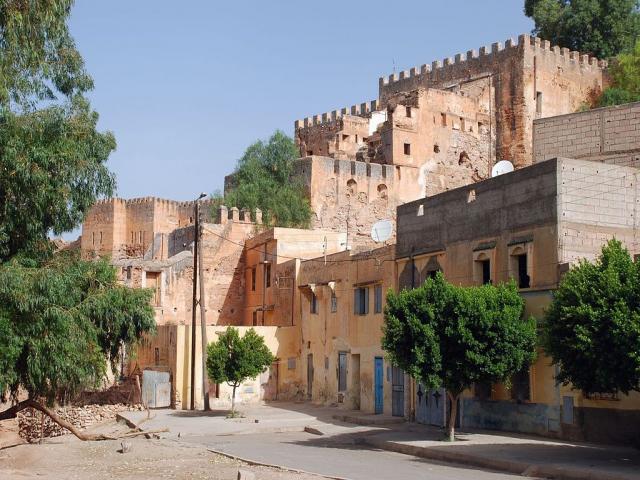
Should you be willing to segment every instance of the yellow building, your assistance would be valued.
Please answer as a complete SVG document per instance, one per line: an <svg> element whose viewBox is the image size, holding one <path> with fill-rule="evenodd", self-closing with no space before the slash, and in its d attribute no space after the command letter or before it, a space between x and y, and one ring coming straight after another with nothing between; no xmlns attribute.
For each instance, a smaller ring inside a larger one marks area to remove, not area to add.
<svg viewBox="0 0 640 480"><path fill-rule="evenodd" d="M637 249L635 221L638 169L571 159L552 159L505 175L400 206L398 210L397 256L399 288L410 288L418 285L435 271L441 271L450 282L461 285L475 285L515 280L526 302L525 315L532 315L540 322L562 275L580 258L593 259L607 240L614 237L622 241L634 253ZM514 376L510 388L500 385L477 385L465 394L460 406L461 426L497 429L606 442L631 442L640 427L640 393L610 398L585 398L580 392L554 384L555 368L541 350L537 360L529 369ZM434 392L423 392L419 387L413 406L418 422L441 424L443 405L434 405Z"/></svg>
<svg viewBox="0 0 640 480"><path fill-rule="evenodd" d="M405 409L405 397L399 387L404 386L404 374L396 379L397 370L392 368L385 358L381 345L384 303L387 290L395 287L394 246L386 246L364 253L352 253L347 251L301 263L298 283L302 296L300 307L301 343L301 360L304 365L303 380L307 399L315 403L335 405L368 413L393 413L403 417ZM397 393L394 399L392 379L395 380Z"/></svg>

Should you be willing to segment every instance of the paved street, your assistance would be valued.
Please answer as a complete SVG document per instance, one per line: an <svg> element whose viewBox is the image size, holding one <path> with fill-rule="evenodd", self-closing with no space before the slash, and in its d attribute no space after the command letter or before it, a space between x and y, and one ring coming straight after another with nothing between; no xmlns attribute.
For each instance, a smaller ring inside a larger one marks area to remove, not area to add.
<svg viewBox="0 0 640 480"><path fill-rule="evenodd" d="M362 443L362 436L374 434L382 428L344 424L331 419L336 410L309 407L296 405L297 411L283 408L255 407L244 409L248 418L229 420L220 411L211 413L164 410L153 411L154 418L143 423L145 428L169 427L168 438L199 445L246 459L320 474L357 480L374 479L428 479L438 480L453 479L494 480L527 478L522 476L498 473L457 465L450 465L372 448ZM326 435L317 435L301 431L308 425L319 427ZM137 422L147 415L142 412L134 412L126 416ZM259 416L259 423L254 422Z"/></svg>
<svg viewBox="0 0 640 480"><path fill-rule="evenodd" d="M270 464L276 464L326 475L343 477L355 480L386 479L406 480L417 479L458 479L491 480L521 479L526 477L484 471L458 466L446 465L406 455L372 449L362 444L358 445L338 440L325 440L321 437L303 432L291 433L201 437L189 437L188 441L202 442L213 449L245 458Z"/></svg>

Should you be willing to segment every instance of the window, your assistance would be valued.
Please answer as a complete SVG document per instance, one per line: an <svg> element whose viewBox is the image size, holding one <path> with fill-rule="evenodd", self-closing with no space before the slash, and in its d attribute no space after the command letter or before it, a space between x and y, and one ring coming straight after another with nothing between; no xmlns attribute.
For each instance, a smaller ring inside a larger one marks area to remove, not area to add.
<svg viewBox="0 0 640 480"><path fill-rule="evenodd" d="M313 314L318 314L318 306L317 297L315 293L311 291L310 306L310 313Z"/></svg>
<svg viewBox="0 0 640 480"><path fill-rule="evenodd" d="M474 260L473 270L474 282L477 284L488 284L492 283L492 258L494 254L493 248L488 248L490 245L483 245L483 250L474 252L473 258ZM494 245L493 241L491 245Z"/></svg>
<svg viewBox="0 0 640 480"><path fill-rule="evenodd" d="M154 289L154 293L153 304L156 306L161 306L161 272L146 272L146 287Z"/></svg>
<svg viewBox="0 0 640 480"><path fill-rule="evenodd" d="M347 352L338 352L338 388L339 392L343 392L347 390Z"/></svg>
<svg viewBox="0 0 640 480"><path fill-rule="evenodd" d="M296 368L296 358L294 357L289 357L287 360L287 369L290 370L295 370Z"/></svg>
<svg viewBox="0 0 640 480"><path fill-rule="evenodd" d="M264 274L265 276L265 285L268 289L271 285L271 264L267 263L265 266Z"/></svg>
<svg viewBox="0 0 640 480"><path fill-rule="evenodd" d="M257 316L257 311L253 311L252 314L252 324L253 326L257 326L258 325Z"/></svg>
<svg viewBox="0 0 640 480"><path fill-rule="evenodd" d="M313 156L313 150L308 150L307 152L307 156Z"/></svg>
<svg viewBox="0 0 640 480"><path fill-rule="evenodd" d="M406 116L407 118L411 118L412 116L412 111L411 107L408 107L407 105L406 110Z"/></svg>
<svg viewBox="0 0 640 480"><path fill-rule="evenodd" d="M518 284L519 288L530 288L530 278L528 274L527 265L527 254L516 255L517 260L517 264Z"/></svg>
<svg viewBox="0 0 640 480"><path fill-rule="evenodd" d="M251 270L251 290L254 291L256 290L256 269L254 266Z"/></svg>
<svg viewBox="0 0 640 480"><path fill-rule="evenodd" d="M375 285L374 290L374 313L381 313L382 311L383 298L382 297L382 285Z"/></svg>
<svg viewBox="0 0 640 480"><path fill-rule="evenodd" d="M447 125L447 117L446 113L441 113L441 123L443 127L446 127Z"/></svg>
<svg viewBox="0 0 640 480"><path fill-rule="evenodd" d="M92 245L95 245L95 232L92 232Z"/></svg>
<svg viewBox="0 0 640 480"><path fill-rule="evenodd" d="M154 350L154 362L156 366L160 364L160 352L158 347L155 347Z"/></svg>
<svg viewBox="0 0 640 480"><path fill-rule="evenodd" d="M404 154L407 155L411 155L411 145L408 143L404 143Z"/></svg>
<svg viewBox="0 0 640 480"><path fill-rule="evenodd" d="M331 296L331 312L333 313L337 312L337 298L335 294L336 293L332 291Z"/></svg>
<svg viewBox="0 0 640 480"><path fill-rule="evenodd" d="M519 403L530 400L530 384L529 367L527 366L515 374L512 378L511 398Z"/></svg>
<svg viewBox="0 0 640 480"><path fill-rule="evenodd" d="M127 268L126 275L127 280L130 280L132 277L132 266L128 266Z"/></svg>
<svg viewBox="0 0 640 480"><path fill-rule="evenodd" d="M354 291L354 313L358 315L367 315L369 312L369 288L365 287L360 288L356 288Z"/></svg>
<svg viewBox="0 0 640 480"><path fill-rule="evenodd" d="M103 242L103 233L101 230L100 235L100 244L104 243Z"/></svg>
<svg viewBox="0 0 640 480"><path fill-rule="evenodd" d="M540 91L536 92L536 113L538 114L542 114L542 106L543 96L542 92L538 92Z"/></svg>
<svg viewBox="0 0 640 480"><path fill-rule="evenodd" d="M531 263L533 247L532 238L524 238L522 239L516 239L509 248L509 266L510 276L515 279L519 288L530 288L532 283L532 261Z"/></svg>
<svg viewBox="0 0 640 480"><path fill-rule="evenodd" d="M350 136L345 134L342 135L342 140L344 141L348 141Z"/></svg>

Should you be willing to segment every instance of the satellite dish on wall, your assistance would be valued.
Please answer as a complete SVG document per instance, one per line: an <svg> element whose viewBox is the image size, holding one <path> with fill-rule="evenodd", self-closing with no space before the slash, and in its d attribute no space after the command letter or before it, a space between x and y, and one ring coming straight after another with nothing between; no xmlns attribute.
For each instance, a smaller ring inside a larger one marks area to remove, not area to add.
<svg viewBox="0 0 640 480"><path fill-rule="evenodd" d="M376 243L380 243L384 242L390 238L392 234L393 230L393 225L391 220L387 219L376 222L372 227L371 232L371 237Z"/></svg>
<svg viewBox="0 0 640 480"><path fill-rule="evenodd" d="M514 166L509 160L503 160L496 163L493 167L491 172L491 176L494 177L504 174L509 173L514 171Z"/></svg>

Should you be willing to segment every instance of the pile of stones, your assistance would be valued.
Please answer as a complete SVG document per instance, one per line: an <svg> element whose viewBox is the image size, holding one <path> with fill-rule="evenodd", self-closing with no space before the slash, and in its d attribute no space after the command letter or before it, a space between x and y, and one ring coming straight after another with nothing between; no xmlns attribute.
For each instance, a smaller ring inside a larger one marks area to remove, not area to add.
<svg viewBox="0 0 640 480"><path fill-rule="evenodd" d="M114 419L119 412L126 411L144 410L143 405L109 404L101 405L93 404L92 405L60 407L52 409L56 414L76 427L82 429L103 422ZM30 443L37 443L41 438L61 436L70 432L60 426L43 413L31 408L27 408L17 413L20 436Z"/></svg>

